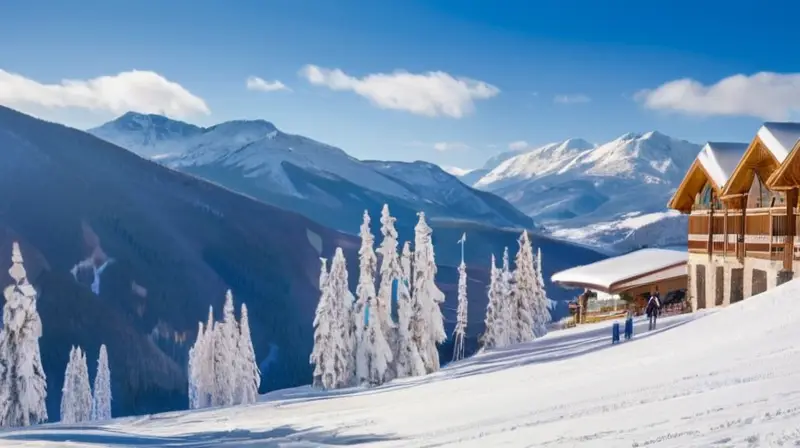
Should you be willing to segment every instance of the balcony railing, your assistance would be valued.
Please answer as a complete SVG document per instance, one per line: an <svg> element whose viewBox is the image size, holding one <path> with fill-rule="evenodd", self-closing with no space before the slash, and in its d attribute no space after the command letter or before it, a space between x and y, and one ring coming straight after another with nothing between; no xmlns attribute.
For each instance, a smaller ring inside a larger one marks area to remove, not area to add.
<svg viewBox="0 0 800 448"><path fill-rule="evenodd" d="M709 241L712 247L710 253L718 255L733 256L737 255L778 260L784 259L785 244L789 231L786 207L747 209L743 223L741 210L715 210L713 215L707 210L693 211L689 218L689 230L688 241L690 253L709 253ZM793 258L800 259L800 238L794 237ZM796 209L793 218L795 222L795 229L800 229L800 218ZM741 231L744 224L744 232Z"/></svg>

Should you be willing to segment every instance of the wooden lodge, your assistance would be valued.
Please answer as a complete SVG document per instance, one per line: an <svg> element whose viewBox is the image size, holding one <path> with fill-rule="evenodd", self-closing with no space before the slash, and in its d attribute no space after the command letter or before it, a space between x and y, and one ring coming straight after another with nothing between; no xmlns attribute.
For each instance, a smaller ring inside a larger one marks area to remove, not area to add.
<svg viewBox="0 0 800 448"><path fill-rule="evenodd" d="M750 143L708 143L697 156L669 203L669 208L688 214L688 294L693 310L731 304L776 286L793 278L800 265L800 239L796 238L798 226L798 190L800 183L800 123L764 123Z"/></svg>

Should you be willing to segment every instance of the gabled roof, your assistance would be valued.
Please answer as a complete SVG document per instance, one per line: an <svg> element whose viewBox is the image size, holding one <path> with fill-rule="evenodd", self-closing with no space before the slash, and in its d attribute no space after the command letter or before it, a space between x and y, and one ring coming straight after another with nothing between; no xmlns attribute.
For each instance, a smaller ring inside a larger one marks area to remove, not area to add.
<svg viewBox="0 0 800 448"><path fill-rule="evenodd" d="M800 144L800 123L769 123L773 129L770 133L774 141L773 145L787 150L788 154L778 168L771 175L766 183L769 188L775 190L782 190L797 187L800 183Z"/></svg>
<svg viewBox="0 0 800 448"><path fill-rule="evenodd" d="M755 175L757 174L762 181L768 180L786 159L794 143L800 135L800 124L794 123L775 123L769 122L763 124L745 152L740 161L729 177L723 191L722 198L728 200L738 197L747 192L752 184Z"/></svg>
<svg viewBox="0 0 800 448"><path fill-rule="evenodd" d="M783 163L792 149L800 138L800 123L786 122L767 122L762 125L757 134L768 150L772 153L779 164Z"/></svg>
<svg viewBox="0 0 800 448"><path fill-rule="evenodd" d="M748 143L716 142L708 142L697 156L697 158L717 188L721 190L725 185L741 159L748 147Z"/></svg>
<svg viewBox="0 0 800 448"><path fill-rule="evenodd" d="M690 212L696 195L700 192L708 181L720 196L726 184L748 148L748 143L716 142L708 142L700 152L690 168L668 204L669 208L685 212Z"/></svg>
<svg viewBox="0 0 800 448"><path fill-rule="evenodd" d="M640 250L616 257L609 258L598 262L565 270L552 275L551 281L565 286L580 287L611 293L617 293L637 286L687 275L686 267L688 260L688 252L656 248Z"/></svg>

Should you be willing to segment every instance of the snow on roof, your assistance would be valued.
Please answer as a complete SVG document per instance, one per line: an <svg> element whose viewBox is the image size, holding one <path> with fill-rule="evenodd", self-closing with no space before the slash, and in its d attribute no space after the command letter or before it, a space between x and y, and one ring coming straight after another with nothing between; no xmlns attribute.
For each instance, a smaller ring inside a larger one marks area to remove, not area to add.
<svg viewBox="0 0 800 448"><path fill-rule="evenodd" d="M688 261L688 252L664 249L644 249L616 257L609 258L598 262L565 270L552 275L551 281L555 283L578 285L608 290L614 285L630 279L662 271L666 272L677 265L685 265ZM654 281L671 277L658 276Z"/></svg>
<svg viewBox="0 0 800 448"><path fill-rule="evenodd" d="M749 146L747 143L717 142L708 142L697 156L698 160L708 174L719 188L723 188Z"/></svg>
<svg viewBox="0 0 800 448"><path fill-rule="evenodd" d="M767 148L775 157L778 162L782 164L800 138L800 123L786 122L767 122L762 125L758 132L758 136Z"/></svg>

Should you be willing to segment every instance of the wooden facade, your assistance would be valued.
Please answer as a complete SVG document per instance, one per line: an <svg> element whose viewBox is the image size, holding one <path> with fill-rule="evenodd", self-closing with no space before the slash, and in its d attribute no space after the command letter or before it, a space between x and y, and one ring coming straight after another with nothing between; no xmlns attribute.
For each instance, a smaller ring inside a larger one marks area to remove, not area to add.
<svg viewBox="0 0 800 448"><path fill-rule="evenodd" d="M791 142L783 151L771 150L762 138L762 131L758 132L723 185L719 185L696 159L668 206L689 215L688 234L689 253L737 259L742 264L746 258L755 258L781 262L783 271L794 271L800 259L800 240L796 237L800 218L798 211L798 190L800 183L800 141ZM779 124L799 126L798 124Z"/></svg>

